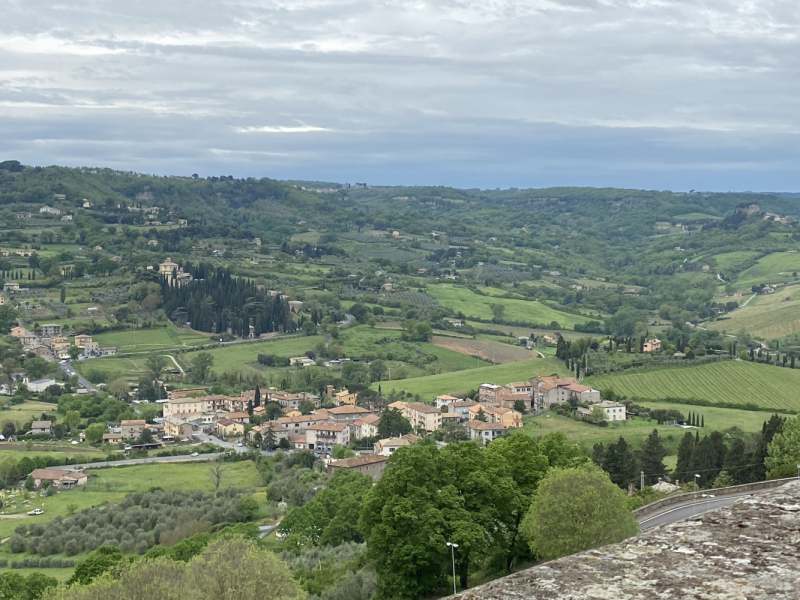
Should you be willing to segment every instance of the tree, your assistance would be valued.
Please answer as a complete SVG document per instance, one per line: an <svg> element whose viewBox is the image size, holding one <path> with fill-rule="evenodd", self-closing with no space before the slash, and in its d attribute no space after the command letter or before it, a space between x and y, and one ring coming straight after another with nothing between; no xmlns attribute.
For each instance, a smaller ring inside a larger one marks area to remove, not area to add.
<svg viewBox="0 0 800 600"><path fill-rule="evenodd" d="M535 439L520 432L514 432L509 437L497 439L484 450L488 461L502 466L503 472L513 480L516 487L515 492L505 517L505 565L507 572L511 572L515 561L531 559L529 547L521 534L521 524L530 507L533 496L549 467L549 462Z"/></svg>
<svg viewBox="0 0 800 600"><path fill-rule="evenodd" d="M17 320L18 316L17 312L11 304L7 303L0 307L0 334L7 334L10 332L11 328L17 325Z"/></svg>
<svg viewBox="0 0 800 600"><path fill-rule="evenodd" d="M311 336L315 335L317 331L317 326L312 320L308 320L303 323L302 329L303 333L307 336Z"/></svg>
<svg viewBox="0 0 800 600"><path fill-rule="evenodd" d="M477 445L470 443L450 444L440 451L434 445L418 444L400 449L390 459L388 467L381 478L364 496L358 527L367 541L367 558L373 562L378 578L379 594L387 597L420 598L446 586L451 557L445 542L450 541L459 545L455 554L456 572L464 588L468 575L493 552L503 549L506 542L503 524L510 511L515 495L514 481L503 473L502 465L494 464Z"/></svg>
<svg viewBox="0 0 800 600"><path fill-rule="evenodd" d="M616 443L609 443L608 448L605 454L604 461L601 466L609 475L611 481L620 487L626 490L628 484L636 480L639 474L639 468L632 448L623 437L620 437Z"/></svg>
<svg viewBox="0 0 800 600"><path fill-rule="evenodd" d="M213 356L207 352L200 352L191 360L192 370L192 376L196 382L204 382L214 362Z"/></svg>
<svg viewBox="0 0 800 600"><path fill-rule="evenodd" d="M130 387L126 380L122 377L118 377L109 383L107 388L106 388L109 393L118 399L122 400L126 400L130 391Z"/></svg>
<svg viewBox="0 0 800 600"><path fill-rule="evenodd" d="M215 492L217 494L224 474L224 470L223 463L218 459L212 463L209 467L208 475L211 482L214 486Z"/></svg>
<svg viewBox="0 0 800 600"><path fill-rule="evenodd" d="M80 355L81 351L77 346L73 345L71 345L68 349L68 353L72 361L77 360Z"/></svg>
<svg viewBox="0 0 800 600"><path fill-rule="evenodd" d="M254 408L259 407L261 404L261 396L260 389L258 385L256 385L254 396L253 404Z"/></svg>
<svg viewBox="0 0 800 600"><path fill-rule="evenodd" d="M412 427L409 421L396 409L392 408L384 411L378 423L377 431L379 436L384 439L408 434L412 431Z"/></svg>
<svg viewBox="0 0 800 600"><path fill-rule="evenodd" d="M49 600L102 600L108 598L124 598L128 600L181 600L188 598L195 600L302 600L305 595L286 564L271 551L262 549L253 541L239 536L228 536L211 540L199 554L185 562L168 558L137 561L113 568L115 577L96 578L89 586L62 587L49 595ZM95 551L110 549L120 551L112 547L103 547Z"/></svg>
<svg viewBox="0 0 800 600"><path fill-rule="evenodd" d="M145 366L151 376L151 381L157 381L159 378L162 371L167 366L167 357L159 354L149 354L145 361Z"/></svg>
<svg viewBox="0 0 800 600"><path fill-rule="evenodd" d="M354 457L356 452L346 447L336 444L334 446L331 454L332 458L339 460Z"/></svg>
<svg viewBox="0 0 800 600"><path fill-rule="evenodd" d="M81 424L81 413L76 410L68 410L66 415L64 417L64 424L71 429Z"/></svg>
<svg viewBox="0 0 800 600"><path fill-rule="evenodd" d="M66 289L63 287L61 287L60 290L60 298L59 296L60 302L63 304L65 302L66 298Z"/></svg>
<svg viewBox="0 0 800 600"><path fill-rule="evenodd" d="M0 463L0 482L4 488L15 486L19 480L19 474L16 461L10 458L8 458Z"/></svg>
<svg viewBox="0 0 800 600"><path fill-rule="evenodd" d="M628 507L625 492L611 482L607 474L592 464L577 468L552 470L543 479L522 524L522 533L528 540L532 550L544 560L549 560L622 541L638 533L638 524Z"/></svg>
<svg viewBox="0 0 800 600"><path fill-rule="evenodd" d="M513 409L516 411L522 414L527 414L527 406L525 401L521 400L517 400L514 402Z"/></svg>
<svg viewBox="0 0 800 600"><path fill-rule="evenodd" d="M101 441L106 430L105 426L99 423L95 423L88 426L85 431L85 437L88 442L93 444Z"/></svg>
<svg viewBox="0 0 800 600"><path fill-rule="evenodd" d="M645 482L650 485L656 483L658 478L664 475L666 471L666 467L662 461L667 454L657 429L654 429L642 444L639 455L639 460L641 465L641 469L645 472Z"/></svg>
<svg viewBox="0 0 800 600"><path fill-rule="evenodd" d="M370 363L369 368L370 381L375 382L379 382L384 378L386 374L387 368L384 361L379 359L376 359Z"/></svg>
<svg viewBox="0 0 800 600"><path fill-rule="evenodd" d="M769 444L773 441L774 436L782 432L786 419L774 413L769 420L764 422L762 426L761 438L755 452L753 463L753 481L763 481L766 477L766 462Z"/></svg>
<svg viewBox="0 0 800 600"><path fill-rule="evenodd" d="M784 465L795 465L800 464L800 418L795 417L786 420L780 433L775 434L772 440L768 445L768 454L765 460L765 466L767 470L772 470Z"/></svg>
<svg viewBox="0 0 800 600"><path fill-rule="evenodd" d="M485 413L482 408L479 408L479 410L475 418L475 420L483 422L487 422L487 417Z"/></svg>
<svg viewBox="0 0 800 600"><path fill-rule="evenodd" d="M86 558L77 564L74 573L67 583L70 585L76 583L83 585L88 584L105 573L113 571L125 561L125 557L120 549L114 546L102 546L88 554Z"/></svg>
<svg viewBox="0 0 800 600"><path fill-rule="evenodd" d="M358 529L358 517L364 495L372 486L371 477L358 473L340 468L329 481L325 489L318 494L306 505L293 509L281 522L279 529L287 538L287 544L296 549L309 546L324 545L337 545L349 541L362 542L363 538Z"/></svg>
<svg viewBox="0 0 800 600"><path fill-rule="evenodd" d="M593 422L598 423L603 423L606 419L606 414L603 408L599 406L594 406L591 413L590 417Z"/></svg>
<svg viewBox="0 0 800 600"><path fill-rule="evenodd" d="M684 435L679 444L676 468L673 472L673 477L678 480L683 481L688 481L693 477L692 468L692 461L695 445L695 437L692 433L687 431Z"/></svg>
<svg viewBox="0 0 800 600"><path fill-rule="evenodd" d="M136 443L143 444L149 444L154 442L154 437L152 432L149 428L145 427L142 431Z"/></svg>
<svg viewBox="0 0 800 600"><path fill-rule="evenodd" d="M28 475L26 479L25 484L24 486L27 491L32 492L35 488L35 481L32 476Z"/></svg>

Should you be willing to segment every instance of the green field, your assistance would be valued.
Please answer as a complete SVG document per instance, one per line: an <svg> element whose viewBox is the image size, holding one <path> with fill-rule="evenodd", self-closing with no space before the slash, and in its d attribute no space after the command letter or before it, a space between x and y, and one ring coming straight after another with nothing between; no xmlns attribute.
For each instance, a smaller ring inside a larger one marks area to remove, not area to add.
<svg viewBox="0 0 800 600"><path fill-rule="evenodd" d="M794 286L789 286L773 294L767 295L760 295L754 298L747 305L732 312L726 318L709 323L708 327L715 330L724 330L730 333L736 333L743 329L753 336L765 340L777 339L800 332L800 287Z"/></svg>
<svg viewBox="0 0 800 600"><path fill-rule="evenodd" d="M728 402L743 405L750 403L769 409L800 410L800 398L796 391L800 385L800 371L737 360L696 366L655 369L635 372L622 372L588 378L586 383L602 390L609 389L631 398L656 400L666 398L697 399L715 403Z"/></svg>
<svg viewBox="0 0 800 600"><path fill-rule="evenodd" d="M741 273L737 279L736 284L740 286L748 286L757 285L762 283L767 284L793 281L793 272L800 272L800 253L794 252L775 252L763 257L754 265Z"/></svg>
<svg viewBox="0 0 800 600"><path fill-rule="evenodd" d="M658 426L655 420L646 421L638 418L630 419L624 422L612 423L607 427L600 427L549 412L535 417L525 417L523 431L538 437L554 431L562 431L570 441L578 444L587 451L591 451L592 446L597 443L606 443L615 441L621 436L638 448L642 439L651 433L653 429L658 429L671 456L677 454L677 446L685 430L677 427L664 425ZM703 415L706 427L700 430L702 435L715 430L726 430L735 426L740 428L746 433L754 433L760 431L764 421L769 418L769 414L755 411L693 406L681 404L650 402L644 401L641 405L654 409L673 409L681 411L686 416L690 411Z"/></svg>
<svg viewBox="0 0 800 600"><path fill-rule="evenodd" d="M59 492L53 496L45 498L34 496L27 504L7 502L3 508L4 514L16 514L28 512L34 508L43 508L45 515L23 519L0 519L0 540L9 537L17 526L23 523L46 523L57 516L68 517L67 507L71 504L77 505L77 510L120 501L130 493L146 491L155 486L165 489L198 490L213 491L213 484L208 476L209 464L204 462L187 462L183 463L157 463L91 470L89 482L85 486L72 490ZM257 488L262 485L260 477L252 461L225 464L221 487Z"/></svg>
<svg viewBox="0 0 800 600"><path fill-rule="evenodd" d="M19 428L25 422L39 419L43 413L54 415L56 414L57 404L43 402L27 401L21 404L8 404L9 410L0 411L0 423L13 422Z"/></svg>
<svg viewBox="0 0 800 600"><path fill-rule="evenodd" d="M117 332L103 333L92 338L102 346L115 346L118 352L126 352L145 351L201 345L211 343L209 336L200 335L192 331L177 328L169 324L166 328L138 330L129 330Z"/></svg>
<svg viewBox="0 0 800 600"><path fill-rule="evenodd" d="M449 285L429 285L427 289L428 293L435 297L443 307L456 312L460 312L468 317L487 320L493 319L492 304L501 304L505 306L504 319L513 321L543 324L548 324L555 321L562 327L572 328L576 323L584 323L590 321L593 317L586 317L557 311L537 301L531 301L484 296L479 295L466 288Z"/></svg>
<svg viewBox="0 0 800 600"><path fill-rule="evenodd" d="M723 217L697 212L692 213L687 213L673 216L672 219L678 221L684 221L688 222L702 220L719 220Z"/></svg>
<svg viewBox="0 0 800 600"><path fill-rule="evenodd" d="M527 380L535 376L555 373L564 374L568 373L563 363L554 359L536 359L531 360L472 369L464 371L445 373L395 381L382 381L380 385L385 395L392 390L405 391L414 394L420 394L424 401L432 402L437 395L446 394L459 395L478 388L481 383L489 383L505 384L510 382ZM377 383L371 387L377 390Z"/></svg>
<svg viewBox="0 0 800 600"><path fill-rule="evenodd" d="M752 251L735 251L725 253L717 254L713 256L717 264L717 270L720 271L726 272L749 260L755 258L760 253Z"/></svg>

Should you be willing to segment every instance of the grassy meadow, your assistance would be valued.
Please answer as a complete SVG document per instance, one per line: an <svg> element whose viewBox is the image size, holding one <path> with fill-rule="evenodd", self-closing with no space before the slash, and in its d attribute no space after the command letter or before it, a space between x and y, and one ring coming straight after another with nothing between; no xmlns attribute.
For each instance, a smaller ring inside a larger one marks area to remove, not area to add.
<svg viewBox="0 0 800 600"><path fill-rule="evenodd" d="M767 340L782 338L800 332L800 286L789 286L769 295L759 295L752 299L747 305L732 312L726 318L709 323L708 328L720 331L724 330L734 334L743 329L756 338Z"/></svg>
<svg viewBox="0 0 800 600"><path fill-rule="evenodd" d="M592 317L570 314L555 310L537 301L530 301L478 295L466 288L449 285L430 285L426 288L428 293L436 298L443 307L463 314L469 318L488 320L493 318L492 304L502 304L505 308L504 318L509 320L541 324L557 321L561 327L571 328L577 323L584 323L590 321Z"/></svg>
<svg viewBox="0 0 800 600"><path fill-rule="evenodd" d="M800 371L791 369L737 360L694 366L619 372L588 378L585 383L602 390L609 389L631 398L636 397L643 400L656 400L668 398L697 399L715 403L753 404L763 408L796 411L800 410L800 399L796 392L800 383Z"/></svg>
<svg viewBox="0 0 800 600"><path fill-rule="evenodd" d="M735 282L739 286L751 286L763 283L767 284L792 281L794 272L800 272L800 253L794 251L771 253L758 260L756 264L741 273Z"/></svg>
<svg viewBox="0 0 800 600"><path fill-rule="evenodd" d="M201 335L189 330L180 329L170 324L166 327L155 329L129 330L105 333L93 336L93 340L98 342L102 346L115 346L118 352L152 351L162 349L201 345L211 343L209 336Z"/></svg>

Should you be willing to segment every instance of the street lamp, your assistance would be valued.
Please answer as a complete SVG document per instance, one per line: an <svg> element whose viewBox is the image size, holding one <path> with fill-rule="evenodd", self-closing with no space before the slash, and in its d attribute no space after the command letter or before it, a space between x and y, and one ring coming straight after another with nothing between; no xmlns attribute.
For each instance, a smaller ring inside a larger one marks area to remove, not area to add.
<svg viewBox="0 0 800 600"><path fill-rule="evenodd" d="M457 592L456 587L456 574L454 556L454 549L458 547L458 544L450 542L447 542L446 545L451 548L451 552L453 569L453 574L454 596Z"/></svg>

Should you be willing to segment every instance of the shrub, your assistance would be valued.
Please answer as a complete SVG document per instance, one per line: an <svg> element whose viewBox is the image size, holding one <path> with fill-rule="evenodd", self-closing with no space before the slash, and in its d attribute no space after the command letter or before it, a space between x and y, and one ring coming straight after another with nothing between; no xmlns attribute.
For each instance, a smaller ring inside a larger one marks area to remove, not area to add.
<svg viewBox="0 0 800 600"><path fill-rule="evenodd" d="M12 553L21 553L25 551L26 547L26 541L21 535L17 534L12 536L9 543L10 547Z"/></svg>

